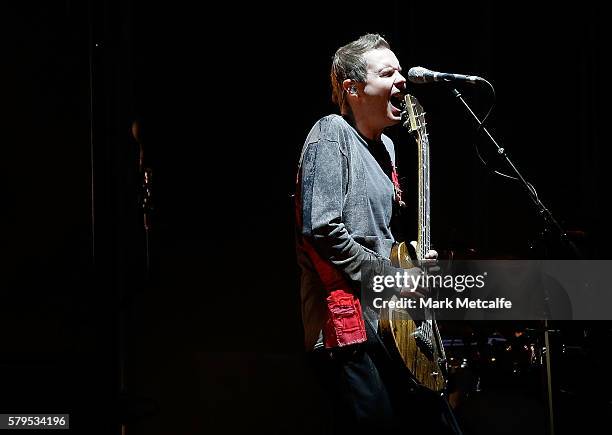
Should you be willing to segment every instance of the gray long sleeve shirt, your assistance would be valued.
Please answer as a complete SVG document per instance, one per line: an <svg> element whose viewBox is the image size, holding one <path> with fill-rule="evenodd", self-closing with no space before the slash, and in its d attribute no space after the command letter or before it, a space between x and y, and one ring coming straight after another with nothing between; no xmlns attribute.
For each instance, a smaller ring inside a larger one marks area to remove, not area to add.
<svg viewBox="0 0 612 435"><path fill-rule="evenodd" d="M342 116L330 115L319 120L313 127L307 137L301 153L298 172L298 224L301 220L301 228L297 228L297 257L301 272L301 298L306 350L321 345L321 331L325 320L327 291L318 276L312 261L304 249L303 240L307 239L321 257L332 264L344 274L358 294L361 280L361 267L364 261L370 261L377 273L394 273L397 269L391 267L388 259L394 240L390 227L393 207L394 185L375 157L383 155L386 148L388 163L395 165L394 145L389 137L382 135L382 144L365 140Z"/></svg>

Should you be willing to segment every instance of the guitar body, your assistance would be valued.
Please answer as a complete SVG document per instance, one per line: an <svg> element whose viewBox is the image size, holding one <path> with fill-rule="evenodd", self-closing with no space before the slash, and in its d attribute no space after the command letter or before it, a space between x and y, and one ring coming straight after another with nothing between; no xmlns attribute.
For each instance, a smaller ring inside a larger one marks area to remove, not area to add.
<svg viewBox="0 0 612 435"><path fill-rule="evenodd" d="M444 356L435 321L431 323L419 320L414 321L406 310L386 307L381 310L379 324L379 331L384 342L392 357L397 361L405 365L419 384L435 392L443 392L446 387L446 380L443 374ZM395 267L410 268L414 267L408 253L407 245L404 242L394 245L391 255L391 262Z"/></svg>
<svg viewBox="0 0 612 435"><path fill-rule="evenodd" d="M434 316L434 309L424 309L419 317L424 320L415 320L407 310L396 308L390 308L386 305L380 312L379 330L391 354L408 368L416 381L426 388L436 392L442 392L446 386L446 361L442 342ZM402 242L393 246L390 258L392 264L396 267L408 269L415 267L411 259L423 260L430 249L430 188L429 142L426 130L425 114L418 100L410 94L404 96L405 109L402 116L404 126L415 135L418 148L418 238L412 257L409 251L410 246Z"/></svg>

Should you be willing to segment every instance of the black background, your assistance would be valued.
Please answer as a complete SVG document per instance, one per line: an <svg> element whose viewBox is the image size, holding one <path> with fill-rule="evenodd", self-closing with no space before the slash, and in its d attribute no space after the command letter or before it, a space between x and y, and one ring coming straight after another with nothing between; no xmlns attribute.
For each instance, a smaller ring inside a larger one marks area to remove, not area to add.
<svg viewBox="0 0 612 435"><path fill-rule="evenodd" d="M118 418L128 413L131 433L203 433L204 428L223 426L225 433L256 427L272 432L315 433L321 420L300 361L301 337L297 275L293 250L293 193L297 160L305 136L315 120L333 111L328 80L329 64L335 49L367 32L381 32L389 41L405 71L414 66L486 77L495 87L498 100L487 124L560 223L571 233L587 258L607 259L610 234L604 212L608 197L606 122L607 85L602 78L607 22L596 2L564 6L523 1L502 4L480 1L463 4L374 2L223 5L153 4L139 0L92 2L55 1L2 6L2 67L1 255L3 411L71 412L74 427L87 433L116 433ZM409 86L426 110L432 153L432 237L437 250L475 251L483 257L540 255L526 252L542 228L526 194L516 182L489 175L475 154L473 143L494 163L490 145L475 134L473 124L446 86ZM153 218L150 275L146 280L144 232L138 201L138 143L129 133L133 120L140 120L145 161L153 171ZM400 128L390 129L409 207L415 203L415 142ZM492 101L486 87L463 87L464 96L482 117ZM488 411L496 425L527 405L505 403L501 393ZM522 416L512 428L526 432L531 416ZM473 433L479 432L476 416L465 414ZM129 400L119 393L122 372ZM414 228L413 217L406 216L406 229ZM548 256L567 255L553 248ZM533 412L542 420L542 407Z"/></svg>

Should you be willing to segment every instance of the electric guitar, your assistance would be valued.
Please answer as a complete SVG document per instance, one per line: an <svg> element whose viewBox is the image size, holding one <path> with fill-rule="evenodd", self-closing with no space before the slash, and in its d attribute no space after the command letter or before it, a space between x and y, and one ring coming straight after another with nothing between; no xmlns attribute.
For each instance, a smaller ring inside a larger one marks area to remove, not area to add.
<svg viewBox="0 0 612 435"><path fill-rule="evenodd" d="M387 348L394 358L404 363L418 383L426 388L436 392L442 392L446 387L446 359L440 334L436 323L433 309L422 309L422 320L414 320L408 311L397 308L388 308L387 304L380 312L379 330ZM405 111L403 124L415 137L418 148L418 232L417 245L414 254L417 260L422 260L430 249L430 181L429 148L428 137L423 109L416 98L408 94L404 97ZM391 253L391 262L394 266L408 269L416 266L410 254L409 246L404 242L394 244Z"/></svg>

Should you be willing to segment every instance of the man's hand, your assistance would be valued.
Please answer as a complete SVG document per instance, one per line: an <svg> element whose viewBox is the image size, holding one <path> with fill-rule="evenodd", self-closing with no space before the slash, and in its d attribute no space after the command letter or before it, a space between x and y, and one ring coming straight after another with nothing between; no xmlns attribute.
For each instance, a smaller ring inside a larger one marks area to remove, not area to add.
<svg viewBox="0 0 612 435"><path fill-rule="evenodd" d="M429 272L435 273L440 270L437 260L438 254L436 250L429 250L422 260L419 263L420 267L415 267L407 270L408 274L414 276L415 280L419 279L419 276L423 277L418 281L424 284L423 270L425 269ZM405 297L412 297L419 298L428 296L429 290L425 287L419 285L415 287L409 287L403 288L400 292L400 296ZM416 241L410 242L416 252L417 243Z"/></svg>
<svg viewBox="0 0 612 435"><path fill-rule="evenodd" d="M424 278L422 269L418 267L413 267L404 271L410 276L410 281L407 281L411 284L407 287L403 287L400 291L400 296L405 297L418 299L419 298L426 297L428 294L428 289L420 285L414 286L413 283L419 284L424 283Z"/></svg>
<svg viewBox="0 0 612 435"><path fill-rule="evenodd" d="M434 273L440 271L437 260L438 256L437 251L433 250L429 250L424 257L419 263L419 266L426 269L430 272ZM417 241L411 241L410 243L416 252L417 245Z"/></svg>

